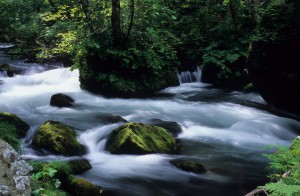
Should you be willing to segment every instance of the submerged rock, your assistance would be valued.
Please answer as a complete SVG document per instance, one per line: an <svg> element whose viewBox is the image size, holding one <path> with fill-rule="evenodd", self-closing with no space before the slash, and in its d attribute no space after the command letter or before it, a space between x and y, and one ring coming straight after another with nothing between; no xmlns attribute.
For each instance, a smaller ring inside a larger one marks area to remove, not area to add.
<svg viewBox="0 0 300 196"><path fill-rule="evenodd" d="M3 196L11 196L9 195L18 196L31 196L31 178L29 174L32 168L26 161L22 160L17 152L7 143L1 139L0 140L0 195Z"/></svg>
<svg viewBox="0 0 300 196"><path fill-rule="evenodd" d="M76 132L70 127L62 123L55 121L47 121L42 125L41 125L37 131L36 135L34 137L32 144L36 147L44 149L54 153L69 156L75 156L85 154L86 150L84 146L80 144L76 138Z"/></svg>
<svg viewBox="0 0 300 196"><path fill-rule="evenodd" d="M0 67L0 72L6 72L6 73L8 77L12 77L16 74L15 73L13 69L10 65L6 64L1 64Z"/></svg>
<svg viewBox="0 0 300 196"><path fill-rule="evenodd" d="M53 95L52 96L50 101L50 105L52 106L61 107L70 107L74 106L73 103L74 103L74 99L69 96L62 93L58 93Z"/></svg>
<svg viewBox="0 0 300 196"><path fill-rule="evenodd" d="M165 129L161 127L146 124L138 123L127 123L113 130L112 134L111 134L106 146L106 149L110 152L114 154L140 154L161 153L173 153L175 150L176 141L169 132Z"/></svg>
<svg viewBox="0 0 300 196"><path fill-rule="evenodd" d="M180 125L176 122L170 121L166 121L159 119L151 119L149 122L149 124L158 126L166 129L167 130L175 137L182 132L182 129Z"/></svg>
<svg viewBox="0 0 300 196"><path fill-rule="evenodd" d="M119 115L109 114L102 114L104 115L99 115L96 117L100 122L105 124L116 123L122 122L127 123L127 120L126 120L120 116Z"/></svg>
<svg viewBox="0 0 300 196"><path fill-rule="evenodd" d="M176 167L184 171L196 173L200 174L205 172L206 170L201 164L195 161L191 160L174 160L170 162L172 163L170 164L172 164Z"/></svg>

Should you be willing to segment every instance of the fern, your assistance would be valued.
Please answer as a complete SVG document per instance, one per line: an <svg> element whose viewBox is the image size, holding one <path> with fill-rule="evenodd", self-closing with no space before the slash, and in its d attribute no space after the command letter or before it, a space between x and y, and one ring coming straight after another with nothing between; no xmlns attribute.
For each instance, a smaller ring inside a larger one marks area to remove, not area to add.
<svg viewBox="0 0 300 196"><path fill-rule="evenodd" d="M271 181L274 181L259 187L267 191L270 195L277 196L295 196L300 195L300 139L296 138L292 143L291 147L288 149L285 147L280 146L274 154L264 154L271 162L269 164L270 175L268 176Z"/></svg>
<svg viewBox="0 0 300 196"><path fill-rule="evenodd" d="M268 183L264 186L258 187L266 190L266 191L271 193L271 195L282 196L294 196L299 195L300 191L300 186L298 185L290 185L283 183Z"/></svg>

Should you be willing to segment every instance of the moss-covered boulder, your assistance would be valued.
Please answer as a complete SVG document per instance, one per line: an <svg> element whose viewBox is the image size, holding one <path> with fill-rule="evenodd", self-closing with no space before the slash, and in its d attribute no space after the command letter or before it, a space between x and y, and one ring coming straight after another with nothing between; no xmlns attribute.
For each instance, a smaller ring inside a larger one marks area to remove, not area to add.
<svg viewBox="0 0 300 196"><path fill-rule="evenodd" d="M70 195L77 196L91 196L106 195L106 192L103 187L97 186L86 180L82 178L80 178L70 175L72 176L69 176L67 181L65 185L65 189Z"/></svg>
<svg viewBox="0 0 300 196"><path fill-rule="evenodd" d="M73 156L85 154L86 150L84 146L80 144L76 138L76 132L70 127L62 123L55 121L47 121L42 125L40 126L35 135L32 142L33 145L38 148L44 149L53 153L58 154L69 156Z"/></svg>
<svg viewBox="0 0 300 196"><path fill-rule="evenodd" d="M62 107L72 107L74 102L74 99L69 96L62 93L58 93L53 95L52 96L50 100L50 104L51 106Z"/></svg>
<svg viewBox="0 0 300 196"><path fill-rule="evenodd" d="M201 164L195 161L191 160L174 160L170 162L172 163L170 164L172 164L176 167L184 171L196 173L200 174L205 172L206 170Z"/></svg>
<svg viewBox="0 0 300 196"><path fill-rule="evenodd" d="M16 149L20 148L19 147L19 138L20 138L24 137L27 133L30 127L29 125L17 116L13 114L5 112L0 112L0 138L1 138L7 142Z"/></svg>
<svg viewBox="0 0 300 196"><path fill-rule="evenodd" d="M10 65L6 64L1 64L0 67L0 72L1 72L5 71L8 77L12 77L16 74L15 73L13 69Z"/></svg>
<svg viewBox="0 0 300 196"><path fill-rule="evenodd" d="M73 174L79 174L84 172L92 168L92 167L89 161L85 159L82 159L78 160L72 160L68 162L69 165L71 169Z"/></svg>
<svg viewBox="0 0 300 196"><path fill-rule="evenodd" d="M176 141L169 132L165 129L161 127L140 123L127 123L113 130L112 134L111 134L106 146L106 149L110 152L114 154L141 154L162 153L173 153L175 150Z"/></svg>

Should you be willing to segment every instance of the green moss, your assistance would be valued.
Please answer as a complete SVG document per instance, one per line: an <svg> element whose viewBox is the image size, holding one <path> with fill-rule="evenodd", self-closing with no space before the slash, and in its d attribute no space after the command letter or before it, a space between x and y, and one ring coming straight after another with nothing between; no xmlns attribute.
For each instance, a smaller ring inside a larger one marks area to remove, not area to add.
<svg viewBox="0 0 300 196"><path fill-rule="evenodd" d="M20 118L13 114L5 112L0 112L0 138L1 138L11 145L14 149L18 150L19 148L20 143L19 138L24 137L26 134L29 128L29 125L22 120Z"/></svg>
<svg viewBox="0 0 300 196"><path fill-rule="evenodd" d="M13 125L16 129L16 133L19 138L26 136L28 129L29 131L30 126L25 122L17 116L13 114L5 112L0 112L0 122Z"/></svg>
<svg viewBox="0 0 300 196"><path fill-rule="evenodd" d="M253 83L249 83L243 87L243 91L246 92L254 92L255 91L255 87L254 87Z"/></svg>
<svg viewBox="0 0 300 196"><path fill-rule="evenodd" d="M82 160L73 160L68 162L69 165L72 170L73 175L74 174L78 174L88 170L92 168L92 167L88 160L84 159L80 159Z"/></svg>
<svg viewBox="0 0 300 196"><path fill-rule="evenodd" d="M99 195L103 195L105 192L103 188L95 185L88 181L84 179L75 177L76 176L69 176L68 181L68 191L71 195L78 196L91 196L91 195L95 196Z"/></svg>
<svg viewBox="0 0 300 196"><path fill-rule="evenodd" d="M107 143L107 148L111 153L118 154L139 154L162 153L170 153L174 152L176 143L175 139L171 136L169 132L163 128L156 126L149 125L140 123L127 123L118 128L113 131Z"/></svg>
<svg viewBox="0 0 300 196"><path fill-rule="evenodd" d="M178 168L179 168L184 171L198 173L204 173L206 171L204 167L199 163L195 161L189 160L183 160L179 161L175 160L176 161L172 161L171 163Z"/></svg>
<svg viewBox="0 0 300 196"><path fill-rule="evenodd" d="M73 155L81 155L85 153L85 147L78 142L76 138L76 132L70 127L59 122L55 121L47 121L42 125L40 126L33 140L33 145L37 146L35 147L43 148L56 154L68 155L72 156Z"/></svg>
<svg viewBox="0 0 300 196"><path fill-rule="evenodd" d="M16 134L17 130L14 126L0 121L0 138L7 142L9 144L16 150L20 149L19 148L20 142Z"/></svg>

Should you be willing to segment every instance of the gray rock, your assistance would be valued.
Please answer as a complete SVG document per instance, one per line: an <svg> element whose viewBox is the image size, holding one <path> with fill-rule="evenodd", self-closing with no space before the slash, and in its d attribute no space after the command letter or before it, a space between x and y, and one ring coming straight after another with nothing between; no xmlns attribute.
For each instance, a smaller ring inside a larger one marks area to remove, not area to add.
<svg viewBox="0 0 300 196"><path fill-rule="evenodd" d="M1 167L0 174L0 195L6 196L10 195L17 196L31 196L31 178L29 172L33 169L26 161L21 159L19 155L11 146L1 139L0 140L0 169Z"/></svg>

